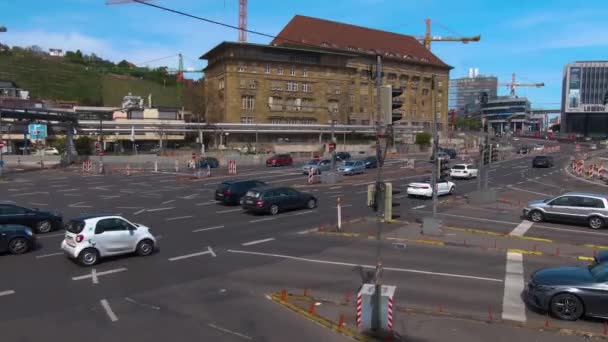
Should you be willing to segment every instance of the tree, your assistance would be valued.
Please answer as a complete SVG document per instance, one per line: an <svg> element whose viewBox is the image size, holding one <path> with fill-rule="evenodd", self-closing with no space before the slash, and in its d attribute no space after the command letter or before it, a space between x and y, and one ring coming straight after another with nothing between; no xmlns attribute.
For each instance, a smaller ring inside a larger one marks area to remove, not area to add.
<svg viewBox="0 0 608 342"><path fill-rule="evenodd" d="M88 156L92 154L92 149L93 139L87 136L79 136L75 141L75 147L78 154Z"/></svg>
<svg viewBox="0 0 608 342"><path fill-rule="evenodd" d="M118 63L117 66L123 68L130 68L132 64L129 62L123 59L123 60Z"/></svg>
<svg viewBox="0 0 608 342"><path fill-rule="evenodd" d="M415 144L416 144L422 147L422 146L426 146L430 145L431 141L431 134L428 132L420 132L422 133L417 133L415 139Z"/></svg>
<svg viewBox="0 0 608 342"><path fill-rule="evenodd" d="M36 45L33 45L28 47L25 49L35 55L43 55L47 54L45 52L40 46Z"/></svg>
<svg viewBox="0 0 608 342"><path fill-rule="evenodd" d="M185 85L182 89L182 102L184 109L192 112L192 120L195 122L200 122L204 121L205 106L204 87L204 80L200 80L195 82L191 85Z"/></svg>

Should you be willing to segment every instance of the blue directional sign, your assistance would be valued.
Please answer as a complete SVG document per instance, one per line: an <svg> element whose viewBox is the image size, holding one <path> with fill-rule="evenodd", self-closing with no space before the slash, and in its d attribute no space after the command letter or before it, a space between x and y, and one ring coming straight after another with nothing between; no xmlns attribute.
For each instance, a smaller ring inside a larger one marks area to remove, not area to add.
<svg viewBox="0 0 608 342"><path fill-rule="evenodd" d="M47 136L47 125L45 124L29 124L28 126L28 130L29 138L33 140L41 140L46 138Z"/></svg>

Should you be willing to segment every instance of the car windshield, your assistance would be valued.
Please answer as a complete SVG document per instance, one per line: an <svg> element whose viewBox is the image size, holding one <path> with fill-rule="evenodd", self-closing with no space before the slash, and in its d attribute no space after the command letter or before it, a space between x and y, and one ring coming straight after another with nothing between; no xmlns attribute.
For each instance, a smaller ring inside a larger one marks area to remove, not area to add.
<svg viewBox="0 0 608 342"><path fill-rule="evenodd" d="M261 194L259 193L261 192L251 190L246 193L246 197L248 197L259 198Z"/></svg>
<svg viewBox="0 0 608 342"><path fill-rule="evenodd" d="M455 165L454 164L453 169L459 170L463 170L467 168L463 165Z"/></svg>
<svg viewBox="0 0 608 342"><path fill-rule="evenodd" d="M316 165L320 162L316 160L315 160L311 160L306 164L309 165Z"/></svg>
<svg viewBox="0 0 608 342"><path fill-rule="evenodd" d="M592 276L599 282L604 282L608 281L608 264L602 263L598 264L595 264L588 266L588 268Z"/></svg>
<svg viewBox="0 0 608 342"><path fill-rule="evenodd" d="M77 234L81 233L84 228L85 224L84 221L77 221L71 220L73 221L70 221L66 228L67 231L71 233Z"/></svg>
<svg viewBox="0 0 608 342"><path fill-rule="evenodd" d="M348 161L343 164L346 166L354 166L355 164L355 163L351 161Z"/></svg>

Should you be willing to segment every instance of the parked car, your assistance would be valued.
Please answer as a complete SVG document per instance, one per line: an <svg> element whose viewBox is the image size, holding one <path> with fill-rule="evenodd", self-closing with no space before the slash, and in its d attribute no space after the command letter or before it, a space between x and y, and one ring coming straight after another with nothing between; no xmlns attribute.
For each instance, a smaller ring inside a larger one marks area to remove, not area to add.
<svg viewBox="0 0 608 342"><path fill-rule="evenodd" d="M465 178L469 179L473 178L478 177L478 169L472 164L455 164L450 170L450 177L455 179L458 178Z"/></svg>
<svg viewBox="0 0 608 342"><path fill-rule="evenodd" d="M377 168L378 166L378 160L376 156L370 156L363 159L363 163L364 162L366 168Z"/></svg>
<svg viewBox="0 0 608 342"><path fill-rule="evenodd" d="M25 253L30 250L33 249L36 243L36 239L31 228L22 225L14 224L5 224L0 226L0 253L21 254Z"/></svg>
<svg viewBox="0 0 608 342"><path fill-rule="evenodd" d="M199 168L204 168L206 169L207 167L212 168L218 168L220 165L219 160L213 157L204 157L199 159Z"/></svg>
<svg viewBox="0 0 608 342"><path fill-rule="evenodd" d="M540 167L544 167L546 168L551 167L554 165L553 158L549 156L537 156L533 158L532 163L532 167L535 168Z"/></svg>
<svg viewBox="0 0 608 342"><path fill-rule="evenodd" d="M540 144L538 144L534 146L533 149L535 151L543 151L544 149L544 145Z"/></svg>
<svg viewBox="0 0 608 342"><path fill-rule="evenodd" d="M311 194L301 192L289 187L266 186L253 189L248 191L243 200L242 206L245 211L250 212L256 212L269 213L275 215L282 211L307 208L312 209L317 206L317 198Z"/></svg>
<svg viewBox="0 0 608 342"><path fill-rule="evenodd" d="M83 266L91 266L96 264L100 258L111 256L135 253L140 256L147 256L152 254L156 245L156 239L148 227L131 222L120 216L104 216L90 215L71 219L66 228L65 237L60 246L68 257L75 259Z"/></svg>
<svg viewBox="0 0 608 342"><path fill-rule="evenodd" d="M63 219L61 213L50 211L42 211L36 208L32 209L19 206L11 202L0 202L0 224L17 224L26 226L32 228L37 233L47 233L53 230L60 229L63 227Z"/></svg>
<svg viewBox="0 0 608 342"><path fill-rule="evenodd" d="M257 187L267 185L264 182L256 180L242 180L238 181L227 181L220 183L215 191L215 200L220 202L224 204L241 204L242 197L251 189Z"/></svg>
<svg viewBox="0 0 608 342"><path fill-rule="evenodd" d="M320 160L318 159L313 159L306 163L302 168L302 173L306 175L308 175L311 169L312 169L313 174L317 174L317 175L322 173L322 171L327 171L331 170L331 160L327 159Z"/></svg>
<svg viewBox="0 0 608 342"><path fill-rule="evenodd" d="M530 305L545 312L549 312L556 317L563 320L574 321L580 318L584 315L592 317L608 317L608 292L605 285L608 281L608 263L596 263L588 266L571 266L546 268L535 271L531 276L525 294L525 300Z"/></svg>
<svg viewBox="0 0 608 342"><path fill-rule="evenodd" d="M447 154L450 158L451 159L455 159L457 156L457 152L456 150L451 148L447 148L439 147L438 150Z"/></svg>
<svg viewBox="0 0 608 342"><path fill-rule="evenodd" d="M608 199L606 195L577 192L570 192L556 197L543 200L537 200L529 202L527 206L523 209L523 216L534 222L540 222L546 220L550 220L563 222L586 223L591 229L600 229L605 226L608 219Z"/></svg>
<svg viewBox="0 0 608 342"><path fill-rule="evenodd" d="M450 160L450 156L446 153L442 151L438 151L438 158L439 160L448 161ZM434 161L435 157L434 158L434 154L432 154L430 160L430 161Z"/></svg>
<svg viewBox="0 0 608 342"><path fill-rule="evenodd" d="M277 154L267 159L266 164L266 166L289 166L293 165L293 161L292 157L288 154Z"/></svg>
<svg viewBox="0 0 608 342"><path fill-rule="evenodd" d="M431 181L432 180L428 179L422 182L415 182L408 184L407 189L407 193L408 197L425 197L432 198L433 194L431 186ZM440 195L453 194L455 191L455 183L451 182L444 179L440 179L436 184L437 188L437 195L440 196Z"/></svg>
<svg viewBox="0 0 608 342"><path fill-rule="evenodd" d="M348 175L360 174L364 173L366 168L364 162L359 160L360 161L347 161L338 167L338 172Z"/></svg>
<svg viewBox="0 0 608 342"><path fill-rule="evenodd" d="M516 152L518 154L528 154L530 152L531 148L527 146L522 146L518 148Z"/></svg>
<svg viewBox="0 0 608 342"><path fill-rule="evenodd" d="M337 161L347 161L351 159L351 156L349 152L337 152L335 156Z"/></svg>

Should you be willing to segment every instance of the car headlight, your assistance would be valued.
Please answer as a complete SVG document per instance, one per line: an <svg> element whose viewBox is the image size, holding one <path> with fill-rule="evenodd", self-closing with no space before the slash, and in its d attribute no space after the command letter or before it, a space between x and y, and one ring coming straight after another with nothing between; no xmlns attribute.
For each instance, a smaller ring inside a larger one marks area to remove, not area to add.
<svg viewBox="0 0 608 342"><path fill-rule="evenodd" d="M29 229L25 229L25 233L30 236L33 236L33 234L32 230L28 228Z"/></svg>

